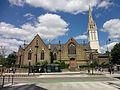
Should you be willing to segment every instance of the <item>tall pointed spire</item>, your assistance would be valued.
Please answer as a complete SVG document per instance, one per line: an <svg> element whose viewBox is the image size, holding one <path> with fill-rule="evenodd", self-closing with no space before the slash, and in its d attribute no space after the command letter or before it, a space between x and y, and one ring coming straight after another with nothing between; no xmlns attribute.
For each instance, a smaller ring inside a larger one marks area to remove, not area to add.
<svg viewBox="0 0 120 90"><path fill-rule="evenodd" d="M94 49L98 51L98 53L101 53L98 39L97 28L96 24L93 19L92 16L91 10L89 5L89 19L87 31L88 33L88 38L90 49Z"/></svg>
<svg viewBox="0 0 120 90"><path fill-rule="evenodd" d="M93 20L91 10L89 5L89 23L93 23L94 21Z"/></svg>

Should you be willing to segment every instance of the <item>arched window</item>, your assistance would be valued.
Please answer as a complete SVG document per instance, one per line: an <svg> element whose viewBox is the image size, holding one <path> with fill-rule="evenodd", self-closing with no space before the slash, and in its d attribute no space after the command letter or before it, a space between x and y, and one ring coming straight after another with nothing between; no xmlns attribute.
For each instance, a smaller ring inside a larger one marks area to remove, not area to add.
<svg viewBox="0 0 120 90"><path fill-rule="evenodd" d="M68 54L76 54L76 45L74 43L70 43L68 46Z"/></svg>
<svg viewBox="0 0 120 90"><path fill-rule="evenodd" d="M31 60L32 58L32 50L29 50L28 55L28 60Z"/></svg>
<svg viewBox="0 0 120 90"><path fill-rule="evenodd" d="M57 61L57 54L55 52L53 56L55 61L56 59Z"/></svg>
<svg viewBox="0 0 120 90"><path fill-rule="evenodd" d="M41 60L44 60L44 50L42 50L41 53Z"/></svg>

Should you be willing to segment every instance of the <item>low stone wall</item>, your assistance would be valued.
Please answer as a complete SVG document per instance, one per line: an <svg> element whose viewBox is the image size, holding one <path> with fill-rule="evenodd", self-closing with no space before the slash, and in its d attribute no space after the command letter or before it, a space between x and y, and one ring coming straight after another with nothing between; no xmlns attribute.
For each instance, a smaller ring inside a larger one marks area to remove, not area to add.
<svg viewBox="0 0 120 90"><path fill-rule="evenodd" d="M27 73L28 71L28 69L26 68L17 68L16 71L16 73Z"/></svg>

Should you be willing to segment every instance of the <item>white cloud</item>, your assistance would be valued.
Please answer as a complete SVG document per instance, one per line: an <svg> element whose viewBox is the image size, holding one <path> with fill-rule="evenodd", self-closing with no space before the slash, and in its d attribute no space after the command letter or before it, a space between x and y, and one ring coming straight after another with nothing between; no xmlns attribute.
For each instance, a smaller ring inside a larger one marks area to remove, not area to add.
<svg viewBox="0 0 120 90"><path fill-rule="evenodd" d="M28 16L33 17L34 15L30 13L27 13L23 16L26 17Z"/></svg>
<svg viewBox="0 0 120 90"><path fill-rule="evenodd" d="M111 2L107 0L106 1L96 0L9 0L9 2L13 5L20 6L24 6L24 4L28 4L32 6L37 8L38 7L43 8L47 10L55 12L57 11L61 11L71 13L73 14L84 13L84 12L89 10L89 6L90 4L91 8L98 6L99 7L107 7L111 5L113 3L109 3Z"/></svg>
<svg viewBox="0 0 120 90"><path fill-rule="evenodd" d="M96 16L94 17L98 18L102 15L99 13L94 15Z"/></svg>
<svg viewBox="0 0 120 90"><path fill-rule="evenodd" d="M77 39L87 39L87 36L85 35L80 35L73 38Z"/></svg>
<svg viewBox="0 0 120 90"><path fill-rule="evenodd" d="M33 25L29 24L31 23L27 23L23 25L22 24L22 28L29 31L33 33L39 33L40 36L45 39L54 39L58 37L58 36L62 36L66 34L65 33L70 29L67 28L68 24L59 16L55 14L44 14L46 15L42 15L38 17L38 22L37 22Z"/></svg>
<svg viewBox="0 0 120 90"><path fill-rule="evenodd" d="M42 39L52 39L50 40L57 38L57 37L65 35L65 34L69 29L66 27L68 26L67 22L64 21L59 15L53 14L44 14L46 15L42 15L38 17L36 22L34 24L26 23L21 26L21 28L15 27L15 26L4 22L0 22L0 35L1 41L0 45L4 46L9 47L14 51L18 50L16 49L18 45L18 44L22 44L23 42L21 41L25 40L29 42L33 39L36 34L39 34Z"/></svg>
<svg viewBox="0 0 120 90"><path fill-rule="evenodd" d="M34 19L34 15L30 13L27 13L23 16L28 18L26 19L29 20Z"/></svg>
<svg viewBox="0 0 120 90"><path fill-rule="evenodd" d="M104 0L101 2L100 3L97 7L100 8L104 7L107 8L112 5L113 5L113 2L110 2L110 0Z"/></svg>
<svg viewBox="0 0 120 90"><path fill-rule="evenodd" d="M117 42L114 42L110 43L101 47L102 52L105 53L107 51L107 47L110 52L111 50L116 43L119 43Z"/></svg>
<svg viewBox="0 0 120 90"><path fill-rule="evenodd" d="M12 4L10 5L22 6L24 5L25 1L26 0L10 0L8 1Z"/></svg>
<svg viewBox="0 0 120 90"><path fill-rule="evenodd" d="M101 31L106 32L108 32L109 36L107 37L110 38L114 40L119 40L120 38L120 19L112 19L108 21L106 21L103 25L103 29L101 29Z"/></svg>
<svg viewBox="0 0 120 90"><path fill-rule="evenodd" d="M5 47L6 53L6 55L10 54L11 52L19 50L18 49L19 45L23 44L23 41L19 41L15 39L10 39L4 38L0 38L0 43L1 41L0 46Z"/></svg>

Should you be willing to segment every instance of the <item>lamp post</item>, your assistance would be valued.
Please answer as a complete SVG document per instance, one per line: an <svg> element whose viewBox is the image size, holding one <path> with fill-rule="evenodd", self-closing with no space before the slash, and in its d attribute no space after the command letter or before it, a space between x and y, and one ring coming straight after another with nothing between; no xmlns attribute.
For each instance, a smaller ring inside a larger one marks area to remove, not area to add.
<svg viewBox="0 0 120 90"><path fill-rule="evenodd" d="M108 47L107 45L109 41L111 41L110 37L106 42L107 50L106 54L107 53L109 52Z"/></svg>
<svg viewBox="0 0 120 90"><path fill-rule="evenodd" d="M92 65L92 75L93 73L93 58L92 49L89 56L90 60L90 62Z"/></svg>
<svg viewBox="0 0 120 90"><path fill-rule="evenodd" d="M29 64L28 71L28 75L29 77L30 70L30 66L31 64L29 59Z"/></svg>
<svg viewBox="0 0 120 90"><path fill-rule="evenodd" d="M108 47L107 45L109 41L111 41L110 37L106 42L107 50L106 52L108 56L109 65L110 64L110 60Z"/></svg>

